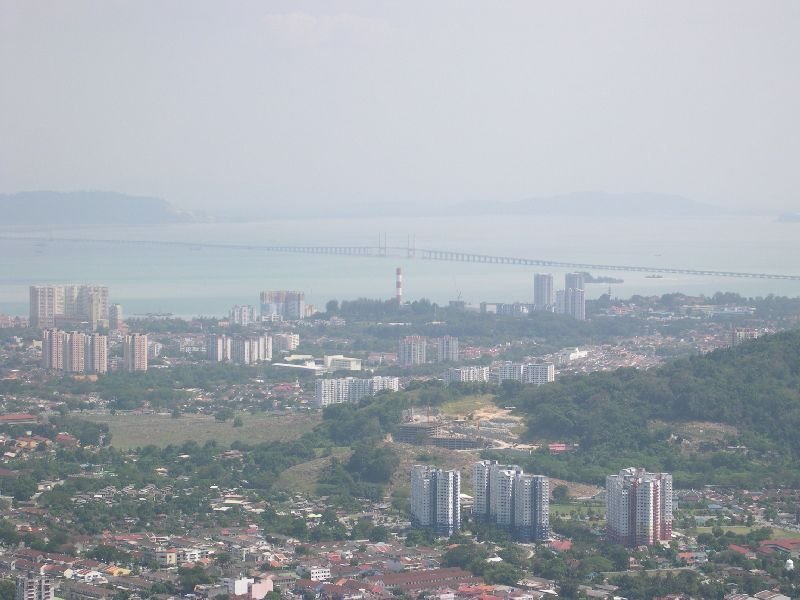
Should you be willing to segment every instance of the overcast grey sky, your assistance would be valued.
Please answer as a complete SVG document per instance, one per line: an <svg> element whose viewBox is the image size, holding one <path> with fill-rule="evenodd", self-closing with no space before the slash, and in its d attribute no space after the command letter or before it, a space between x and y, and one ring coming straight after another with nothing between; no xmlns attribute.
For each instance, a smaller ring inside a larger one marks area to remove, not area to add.
<svg viewBox="0 0 800 600"><path fill-rule="evenodd" d="M476 199L508 200L580 190L665 192L727 206L800 210L800 1L764 1L467 2L353 1L290 2L114 0L0 0L0 191L100 189L159 196L185 208L243 208L259 204L409 201L450 203Z"/></svg>

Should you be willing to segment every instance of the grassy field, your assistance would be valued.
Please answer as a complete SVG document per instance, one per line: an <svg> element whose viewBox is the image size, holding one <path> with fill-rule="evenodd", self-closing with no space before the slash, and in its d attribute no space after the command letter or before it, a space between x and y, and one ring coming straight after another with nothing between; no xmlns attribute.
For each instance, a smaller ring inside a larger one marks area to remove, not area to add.
<svg viewBox="0 0 800 600"><path fill-rule="evenodd" d="M343 462L349 460L350 452L349 448L333 448L332 456L319 458L293 466L281 473L274 486L278 490L282 490L294 494L301 493L312 495L316 493L318 480L324 469L330 465L332 458L336 458Z"/></svg>
<svg viewBox="0 0 800 600"><path fill-rule="evenodd" d="M478 394L474 395L468 395L453 401L444 403L440 408L441 412L445 415L450 416L464 416L487 406L494 406L493 401L493 396L490 394Z"/></svg>
<svg viewBox="0 0 800 600"><path fill-rule="evenodd" d="M250 444L273 441L286 441L296 439L312 429L320 420L318 415L297 415L279 416L264 414L241 414L244 422L242 427L234 428L232 418L226 422L218 422L212 416L183 415L175 420L169 415L85 415L80 418L108 425L112 434L111 445L120 449L128 449L152 444L161 447L171 444L179 444L192 440L202 444L209 440L214 440L222 446L227 446L237 440Z"/></svg>

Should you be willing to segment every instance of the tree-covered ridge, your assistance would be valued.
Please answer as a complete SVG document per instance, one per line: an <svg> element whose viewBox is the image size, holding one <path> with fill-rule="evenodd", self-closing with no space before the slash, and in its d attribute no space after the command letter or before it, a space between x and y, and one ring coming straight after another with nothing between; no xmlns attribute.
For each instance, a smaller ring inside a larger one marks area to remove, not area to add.
<svg viewBox="0 0 800 600"><path fill-rule="evenodd" d="M661 368L645 371L630 369L563 378L553 385L525 389L508 386L504 391L504 401L513 402L526 413L530 437L537 439L563 439L580 443L582 463L603 465L632 456L647 459L655 467L692 470L703 467L700 462L709 460L708 469L751 470L758 461L769 464L776 481L800 476L792 465L800 453L800 332L791 331L759 339L733 348L675 361ZM727 442L748 446L746 455L720 454L716 456L693 457L691 461L679 451L680 441L670 437L673 429L653 426L658 421L670 423L693 421L711 421L735 426L740 434ZM792 473L783 472L782 467L791 468Z"/></svg>

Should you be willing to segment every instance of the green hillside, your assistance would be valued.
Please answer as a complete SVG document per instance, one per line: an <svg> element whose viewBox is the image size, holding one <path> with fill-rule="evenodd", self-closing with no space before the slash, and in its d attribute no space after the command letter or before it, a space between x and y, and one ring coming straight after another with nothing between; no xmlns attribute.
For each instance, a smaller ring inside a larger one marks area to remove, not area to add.
<svg viewBox="0 0 800 600"><path fill-rule="evenodd" d="M505 387L502 402L512 402L526 415L529 436L536 440L563 440L580 443L580 451L564 457L535 456L537 467L556 476L573 477L597 483L616 468L633 464L672 471L681 485L711 483L753 486L773 484L800 484L800 332L794 331L765 337L731 349L676 361L662 368L646 371L623 369L615 372L566 377L554 384L537 388ZM712 436L699 446L686 443L683 424L694 421L725 424L722 435Z"/></svg>

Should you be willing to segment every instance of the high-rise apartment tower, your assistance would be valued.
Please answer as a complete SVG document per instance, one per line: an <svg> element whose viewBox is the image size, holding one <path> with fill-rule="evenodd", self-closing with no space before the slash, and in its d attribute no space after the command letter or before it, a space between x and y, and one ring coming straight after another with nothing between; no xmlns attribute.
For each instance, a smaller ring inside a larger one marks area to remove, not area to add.
<svg viewBox="0 0 800 600"><path fill-rule="evenodd" d="M456 470L444 470L424 465L413 465L411 475L411 521L413 527L431 528L439 535L450 536L460 531L460 473Z"/></svg>
<svg viewBox="0 0 800 600"><path fill-rule="evenodd" d="M609 475L606 480L607 502L607 532L610 539L618 543L628 546L650 545L671 539L673 518L672 509L672 475L667 473L649 473L640 468L625 468L616 475Z"/></svg>
<svg viewBox="0 0 800 600"><path fill-rule="evenodd" d="M549 311L551 312L555 310L554 280L552 274L546 274L538 273L534 275L534 310L539 311Z"/></svg>

